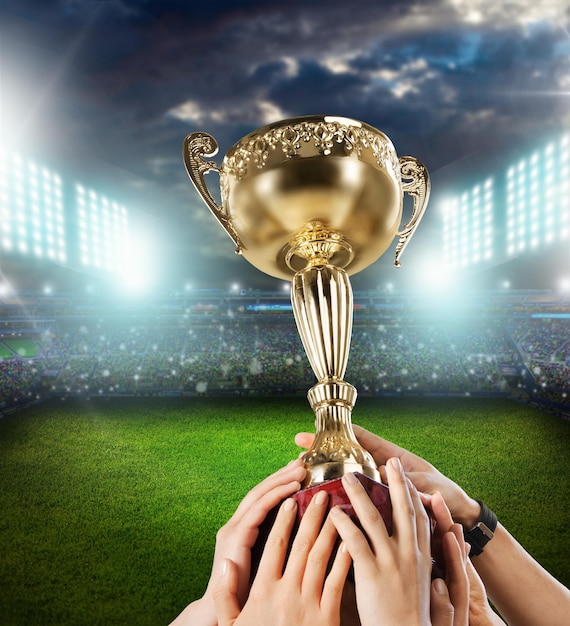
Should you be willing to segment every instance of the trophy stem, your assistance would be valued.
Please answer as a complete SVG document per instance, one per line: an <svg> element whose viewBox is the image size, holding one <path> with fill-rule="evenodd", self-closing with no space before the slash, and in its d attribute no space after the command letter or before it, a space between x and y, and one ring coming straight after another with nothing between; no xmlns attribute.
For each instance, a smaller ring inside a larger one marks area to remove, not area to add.
<svg viewBox="0 0 570 626"><path fill-rule="evenodd" d="M292 300L294 315L302 342L318 382L308 393L308 400L315 413L316 436L312 447L303 456L308 471L303 487L310 487L340 477L347 472L359 472L375 480L381 479L372 457L357 441L352 428L351 415L357 396L356 388L343 380L348 359L353 317L353 299L352 290L348 276L344 270L326 263L320 265L309 263L307 267L294 275L292 286Z"/></svg>

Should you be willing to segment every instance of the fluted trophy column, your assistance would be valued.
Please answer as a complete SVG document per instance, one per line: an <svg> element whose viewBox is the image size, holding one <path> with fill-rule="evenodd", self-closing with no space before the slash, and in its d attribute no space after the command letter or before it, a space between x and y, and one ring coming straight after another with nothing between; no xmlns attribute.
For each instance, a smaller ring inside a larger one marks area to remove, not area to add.
<svg viewBox="0 0 570 626"><path fill-rule="evenodd" d="M352 328L353 310L352 290L348 276L344 270L328 264L320 264L325 260L317 259L315 263L296 273L293 279L291 296L294 314L300 336L307 355L318 382L308 393L309 402L315 413L316 436L313 445L303 457L308 471L303 487L313 486L341 476L347 472L359 472L379 481L379 475L372 457L357 441L352 428L351 413L357 398L357 390L343 379L347 365Z"/></svg>

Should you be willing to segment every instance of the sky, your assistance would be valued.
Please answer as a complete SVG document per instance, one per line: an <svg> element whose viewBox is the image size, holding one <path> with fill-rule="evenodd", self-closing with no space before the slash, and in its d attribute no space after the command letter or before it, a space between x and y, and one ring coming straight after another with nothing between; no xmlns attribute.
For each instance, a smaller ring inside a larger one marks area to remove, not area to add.
<svg viewBox="0 0 570 626"><path fill-rule="evenodd" d="M133 227L145 242L149 277L168 287L277 287L277 283L234 255L231 242L195 192L184 169L181 156L182 141L190 131L207 131L219 141L218 164L231 145L249 132L268 123L295 116L321 114L351 117L377 127L390 137L399 155L415 155L426 165L432 177L432 202L397 271L385 259L354 278L357 286L375 286L405 279L423 262L419 250L436 265L441 246L441 215L437 205L449 186L478 169L483 176L521 147L540 145L570 127L570 2L544 1L431 0L390 2L371 0L200 2L168 0L2 0L0 7L0 142L5 149L22 153L126 204ZM216 188L215 173L206 178Z"/></svg>

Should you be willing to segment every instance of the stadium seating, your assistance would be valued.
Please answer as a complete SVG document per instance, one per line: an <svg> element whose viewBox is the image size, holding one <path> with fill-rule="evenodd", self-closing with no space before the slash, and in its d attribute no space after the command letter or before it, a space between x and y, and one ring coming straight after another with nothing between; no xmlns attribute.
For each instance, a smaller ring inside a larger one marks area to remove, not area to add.
<svg viewBox="0 0 570 626"><path fill-rule="evenodd" d="M211 394L303 394L316 382L297 332L287 296L272 294L246 294L240 297L208 292L158 299L144 305L102 302L72 296L48 298L33 293L14 301L0 301L0 410L7 410L50 397L164 394L194 395ZM517 296L488 293L479 297L461 314L425 306L411 296L374 293L357 294L350 357L345 379L356 386L360 394L417 394L508 395L519 399L563 406L569 404L570 375L570 317L568 303L562 296L522 293Z"/></svg>

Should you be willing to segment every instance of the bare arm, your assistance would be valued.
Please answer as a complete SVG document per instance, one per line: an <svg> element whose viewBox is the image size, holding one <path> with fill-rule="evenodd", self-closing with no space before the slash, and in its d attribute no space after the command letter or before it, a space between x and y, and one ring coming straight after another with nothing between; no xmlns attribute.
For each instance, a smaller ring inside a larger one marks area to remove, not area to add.
<svg viewBox="0 0 570 626"><path fill-rule="evenodd" d="M482 554L472 558L472 562L484 583L491 601L510 626L531 626L548 621L549 626L566 626L570 621L570 591L554 578L535 560L523 548L499 522L493 538L487 545Z"/></svg>

